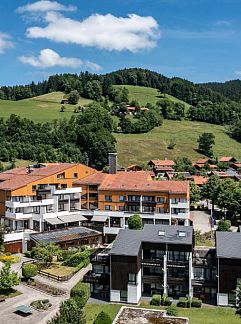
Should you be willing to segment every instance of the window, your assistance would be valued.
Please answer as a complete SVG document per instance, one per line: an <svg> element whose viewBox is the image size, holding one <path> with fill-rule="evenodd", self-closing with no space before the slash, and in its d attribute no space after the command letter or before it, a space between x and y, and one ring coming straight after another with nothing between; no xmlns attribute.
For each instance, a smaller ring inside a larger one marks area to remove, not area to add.
<svg viewBox="0 0 241 324"><path fill-rule="evenodd" d="M126 196L120 195L119 197L119 201L125 201L126 200Z"/></svg>
<svg viewBox="0 0 241 324"><path fill-rule="evenodd" d="M125 211L125 206L119 206L119 211Z"/></svg>
<svg viewBox="0 0 241 324"><path fill-rule="evenodd" d="M143 202L155 202L155 197L153 196L143 196Z"/></svg>
<svg viewBox="0 0 241 324"><path fill-rule="evenodd" d="M140 200L140 196L130 195L128 197L128 201L139 202Z"/></svg>
<svg viewBox="0 0 241 324"><path fill-rule="evenodd" d="M32 192L35 192L37 187L38 186L34 185L32 187Z"/></svg>
<svg viewBox="0 0 241 324"><path fill-rule="evenodd" d="M73 176L73 178L78 178L78 173L74 173Z"/></svg>
<svg viewBox="0 0 241 324"><path fill-rule="evenodd" d="M16 208L15 211L16 213L20 213L21 212L21 208Z"/></svg>
<svg viewBox="0 0 241 324"><path fill-rule="evenodd" d="M128 283L132 284L136 284L136 274L128 274Z"/></svg>
<svg viewBox="0 0 241 324"><path fill-rule="evenodd" d="M105 205L105 210L110 211L112 211L112 206L110 205Z"/></svg>
<svg viewBox="0 0 241 324"><path fill-rule="evenodd" d="M64 179L65 177L65 172L64 172L62 173L61 173L57 175L57 179Z"/></svg>
<svg viewBox="0 0 241 324"><path fill-rule="evenodd" d="M165 203L165 199L166 201L165 197L157 197L157 202L160 203Z"/></svg>
<svg viewBox="0 0 241 324"><path fill-rule="evenodd" d="M111 202L112 200L112 196L108 195L105 195L105 201L107 201Z"/></svg>
<svg viewBox="0 0 241 324"><path fill-rule="evenodd" d="M40 212L40 206L34 206L33 208L33 212L37 214L41 213Z"/></svg>
<svg viewBox="0 0 241 324"><path fill-rule="evenodd" d="M58 208L59 206L58 211L64 211L64 204L59 204Z"/></svg>
<svg viewBox="0 0 241 324"><path fill-rule="evenodd" d="M127 291L121 290L120 293L120 301L127 301Z"/></svg>

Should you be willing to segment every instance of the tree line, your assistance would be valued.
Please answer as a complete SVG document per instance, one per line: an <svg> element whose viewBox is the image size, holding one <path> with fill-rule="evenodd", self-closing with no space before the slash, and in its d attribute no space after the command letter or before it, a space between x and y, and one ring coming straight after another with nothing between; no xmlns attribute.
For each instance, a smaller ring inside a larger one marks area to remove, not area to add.
<svg viewBox="0 0 241 324"><path fill-rule="evenodd" d="M103 108L100 104L95 102L89 106L87 110L80 114L74 115L68 120L55 120L54 123L48 123L39 124L27 119L23 119L16 115L12 115L7 119L0 118L0 135L1 139L0 148L0 160L4 162L11 161L18 159L30 160L40 162L81 162L101 170L105 166L108 164L108 153L115 150L115 139L112 134L113 126L112 118L107 110Z"/></svg>

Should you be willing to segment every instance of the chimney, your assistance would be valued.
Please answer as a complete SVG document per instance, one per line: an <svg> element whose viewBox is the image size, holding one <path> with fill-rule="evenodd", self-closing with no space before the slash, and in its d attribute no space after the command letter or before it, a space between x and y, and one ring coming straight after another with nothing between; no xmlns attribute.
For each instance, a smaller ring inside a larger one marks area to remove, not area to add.
<svg viewBox="0 0 241 324"><path fill-rule="evenodd" d="M116 174L117 172L117 153L109 153L108 157L109 163L109 174Z"/></svg>

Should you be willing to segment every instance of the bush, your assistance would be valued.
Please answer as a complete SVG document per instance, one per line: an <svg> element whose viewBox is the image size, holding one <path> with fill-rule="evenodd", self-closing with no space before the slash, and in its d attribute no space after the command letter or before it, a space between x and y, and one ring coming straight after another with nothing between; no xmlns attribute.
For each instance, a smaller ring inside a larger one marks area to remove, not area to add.
<svg viewBox="0 0 241 324"><path fill-rule="evenodd" d="M75 267L82 263L86 266L88 265L90 261L89 258L90 253L87 250L82 252L77 252L69 257L68 259L63 262L63 265L73 267Z"/></svg>
<svg viewBox="0 0 241 324"><path fill-rule="evenodd" d="M178 310L176 305L172 305L168 307L167 306L166 312L167 310L167 315L172 316L178 316Z"/></svg>
<svg viewBox="0 0 241 324"><path fill-rule="evenodd" d="M26 253L24 253L27 258L31 258L32 256L32 252L28 250L26 251L24 252Z"/></svg>
<svg viewBox="0 0 241 324"><path fill-rule="evenodd" d="M200 300L197 298L193 298L191 305L193 307L201 308L202 304L202 300Z"/></svg>
<svg viewBox="0 0 241 324"><path fill-rule="evenodd" d="M165 303L167 296L164 292L161 299L161 304L164 305L165 305Z"/></svg>
<svg viewBox="0 0 241 324"><path fill-rule="evenodd" d="M171 306L172 305L173 299L169 297L166 297L164 304L164 306Z"/></svg>
<svg viewBox="0 0 241 324"><path fill-rule="evenodd" d="M188 301L186 297L180 297L178 302L177 305L179 307L185 307L186 309L188 302Z"/></svg>
<svg viewBox="0 0 241 324"><path fill-rule="evenodd" d="M70 293L70 297L73 297L76 301L79 307L84 307L84 306L89 298L90 296L90 286L88 283L84 283L81 281L80 281L71 289Z"/></svg>
<svg viewBox="0 0 241 324"><path fill-rule="evenodd" d="M157 294L155 294L152 296L151 305L154 305L159 306L161 303L161 296Z"/></svg>
<svg viewBox="0 0 241 324"><path fill-rule="evenodd" d="M38 269L37 265L36 265L32 263L27 263L22 266L22 275L25 279L29 279L37 275L38 271Z"/></svg>
<svg viewBox="0 0 241 324"><path fill-rule="evenodd" d="M106 313L102 311L102 312L99 313L95 320L93 324L112 324L112 321L109 315Z"/></svg>

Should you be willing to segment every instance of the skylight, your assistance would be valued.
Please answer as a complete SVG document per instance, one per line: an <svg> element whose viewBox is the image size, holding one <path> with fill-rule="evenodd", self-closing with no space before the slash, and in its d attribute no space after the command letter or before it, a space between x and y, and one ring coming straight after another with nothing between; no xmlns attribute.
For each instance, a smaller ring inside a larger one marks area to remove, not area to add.
<svg viewBox="0 0 241 324"><path fill-rule="evenodd" d="M158 236L165 236L165 231L164 230L160 230L159 232L158 230Z"/></svg>
<svg viewBox="0 0 241 324"><path fill-rule="evenodd" d="M184 231L178 231L178 236L181 237L186 237L186 234L188 234Z"/></svg>

